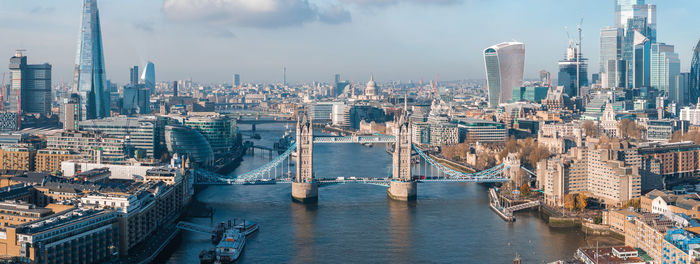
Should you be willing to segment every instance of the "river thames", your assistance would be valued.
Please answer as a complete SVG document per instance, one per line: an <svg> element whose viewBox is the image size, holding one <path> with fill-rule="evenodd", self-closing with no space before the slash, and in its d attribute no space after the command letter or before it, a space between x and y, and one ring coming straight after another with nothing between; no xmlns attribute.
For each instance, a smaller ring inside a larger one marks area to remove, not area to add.
<svg viewBox="0 0 700 264"><path fill-rule="evenodd" d="M577 247L595 244L576 228L551 228L534 212L517 213L515 223L506 223L488 208L488 186L471 183L452 183L448 184L419 184L418 189L418 200L413 202L392 201L387 198L386 187L354 184L329 186L319 189L319 201L317 205L306 205L294 203L290 200L291 186L287 184L247 186L211 186L198 193L195 199L214 210L214 223L233 218L244 218L257 221L261 226L260 232L250 238L239 263L505 263L511 263L517 253L524 263L538 263L571 258ZM391 167L391 158L382 144L371 147L355 144L315 144L314 149L314 170L318 178L357 176L386 177ZM209 235L184 231L166 253L167 263L198 263L198 252L212 247ZM257 125L261 140L254 140L256 145L271 146L285 132L282 124ZM233 174L244 173L270 161L268 154L258 154L247 155ZM194 218L185 220L204 225L212 225L210 218ZM251 126L241 125L241 130L249 130Z"/></svg>

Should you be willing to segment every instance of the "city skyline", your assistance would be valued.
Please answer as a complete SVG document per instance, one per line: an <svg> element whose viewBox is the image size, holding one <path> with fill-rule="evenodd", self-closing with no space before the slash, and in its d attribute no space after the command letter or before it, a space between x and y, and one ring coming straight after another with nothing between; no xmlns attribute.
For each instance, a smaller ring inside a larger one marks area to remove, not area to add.
<svg viewBox="0 0 700 264"><path fill-rule="evenodd" d="M377 81L430 79L438 72L441 80L484 79L482 48L501 42L515 40L526 43L525 79L534 79L541 68L556 73L557 63L565 53L568 42L564 26L572 33L580 16L584 16L583 54L591 63L590 74L598 71L600 27L614 26L613 2L605 0L577 3L538 0L534 3L514 3L490 6L481 1L337 1L332 4L300 1L285 2L285 9L276 1L223 1L223 7L214 14L206 5L209 1L194 3L169 0L140 3L133 1L119 2L99 1L107 74L107 78L120 84L128 84L127 68L153 60L163 80L190 78L206 82L231 82L232 73L240 73L243 82L281 82L283 64L287 69L288 82L330 81L334 72L352 81L366 81L369 72L373 72ZM0 11L0 18L10 25L10 21L20 21L20 26L7 29L9 35L16 36L0 44L0 49L10 53L17 49L25 49L30 57L54 65L54 84L71 79L74 56L76 28L80 25L79 16L80 2L57 5L50 1L29 1L8 4L9 8ZM700 18L692 17L689 11L700 7L700 3L687 0L670 2L648 1L658 6L658 41L674 45L681 61L681 71L688 72L692 50L698 38L684 31L685 26L700 22ZM259 15L229 19L234 7ZM547 13L520 12L537 6L547 6ZM531 26L526 28L507 26L526 20ZM484 23L485 19L498 15L498 22ZM196 71L190 70L189 65L198 65ZM579 10L579 15L564 10ZM55 45L43 47L48 40ZM123 17L140 17L125 21ZM279 45L275 40L286 41Z"/></svg>

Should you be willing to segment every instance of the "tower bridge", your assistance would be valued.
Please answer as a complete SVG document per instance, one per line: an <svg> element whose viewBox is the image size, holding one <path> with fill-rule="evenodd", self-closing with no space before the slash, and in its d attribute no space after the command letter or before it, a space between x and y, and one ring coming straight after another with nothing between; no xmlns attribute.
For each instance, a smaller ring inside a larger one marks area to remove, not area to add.
<svg viewBox="0 0 700 264"><path fill-rule="evenodd" d="M296 131L296 141L283 153L264 165L251 171L233 177L221 175L200 169L194 169L194 184L201 185L252 185L275 184L291 184L291 195L293 200L305 203L318 202L318 188L324 186L340 184L368 184L388 187L387 194L389 198L397 200L413 200L417 198L418 184L437 183L451 183L470 182L481 183L504 182L509 181L515 170L521 169L519 164L504 163L485 170L473 173L466 173L454 170L435 161L418 147L412 144L411 128L408 116L402 115L395 123L396 136L392 136L377 134L372 135L332 136L314 136L313 124L306 116L302 116L297 122ZM393 143L395 146L392 157L392 166L390 174L383 177L379 174L370 176L350 175L334 178L320 178L316 177L313 164L314 144L342 144L344 143ZM414 164L411 157L414 152L419 156L423 166L414 172L412 168ZM296 164L295 173L291 173L290 162L293 157Z"/></svg>

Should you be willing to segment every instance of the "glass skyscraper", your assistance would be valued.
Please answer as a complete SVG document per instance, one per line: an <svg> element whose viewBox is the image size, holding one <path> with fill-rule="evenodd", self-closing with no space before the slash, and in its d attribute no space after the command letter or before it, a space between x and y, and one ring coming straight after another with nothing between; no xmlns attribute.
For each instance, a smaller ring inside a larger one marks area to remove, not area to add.
<svg viewBox="0 0 700 264"><path fill-rule="evenodd" d="M651 87L657 89L658 91L663 92L672 100L678 103L680 103L679 99L673 91L675 88L676 77L680 72L680 60L677 53L674 52L674 46L661 43L653 43L651 46Z"/></svg>
<svg viewBox="0 0 700 264"><path fill-rule="evenodd" d="M110 109L109 94L106 88L106 76L104 60L99 16L99 12L96 0L83 0L82 19L76 57L75 68L75 73L73 83L73 90L81 96L82 100L82 113L81 120L95 119L107 117L110 115Z"/></svg>
<svg viewBox="0 0 700 264"><path fill-rule="evenodd" d="M693 104L697 103L700 96L700 39L692 52L691 69L689 79L689 95L688 102Z"/></svg>
<svg viewBox="0 0 700 264"><path fill-rule="evenodd" d="M622 57L622 51L623 29L614 27L601 28L600 35L600 70L602 78L602 84L603 88L615 88L624 86L624 77L627 72L619 73L620 68L625 69L623 61L621 61Z"/></svg>
<svg viewBox="0 0 700 264"><path fill-rule="evenodd" d="M144 68L143 72L139 81L143 84L149 89L151 94L155 94L155 68L154 63L149 61Z"/></svg>
<svg viewBox="0 0 700 264"><path fill-rule="evenodd" d="M517 87L521 87L523 80L525 52L524 44L517 42L505 42L490 47L484 50L484 57L487 77L488 93L488 103L490 108L495 108L501 103L507 103L512 98L512 90Z"/></svg>
<svg viewBox="0 0 700 264"><path fill-rule="evenodd" d="M8 110L11 112L16 112L28 114L32 114L49 115L51 111L51 76L52 66L48 63L33 65L27 63L27 57L22 54L22 51L17 51L15 56L11 57L9 68L11 72L11 88L8 96L9 106Z"/></svg>
<svg viewBox="0 0 700 264"><path fill-rule="evenodd" d="M622 58L627 64L627 72L626 76L628 88L635 88L638 83L635 81L635 67L634 63L635 49L636 44L634 39L638 39L636 32L647 38L650 43L656 43L656 5L646 4L644 0L616 0L616 17L615 19L616 27L624 30L624 34L622 46ZM651 67L648 63L646 66Z"/></svg>

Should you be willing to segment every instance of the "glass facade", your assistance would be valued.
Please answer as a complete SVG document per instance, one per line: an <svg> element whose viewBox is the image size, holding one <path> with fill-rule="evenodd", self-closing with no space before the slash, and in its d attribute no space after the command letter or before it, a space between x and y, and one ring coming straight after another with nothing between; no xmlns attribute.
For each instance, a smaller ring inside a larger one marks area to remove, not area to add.
<svg viewBox="0 0 700 264"><path fill-rule="evenodd" d="M192 117L185 120L185 126L192 128L202 134L207 140L216 154L219 155L228 153L234 145L237 132L236 121L230 118L221 116L207 116L205 117Z"/></svg>
<svg viewBox="0 0 700 264"><path fill-rule="evenodd" d="M165 127L165 139L167 148L170 153L177 153L180 155L185 155L190 158L191 161L201 165L212 165L214 161L214 153L211 146L205 137L197 131L187 127L169 125Z"/></svg>
<svg viewBox="0 0 700 264"><path fill-rule="evenodd" d="M674 52L674 45L667 45L663 43L653 43L651 46L651 87L656 89L660 92L664 92L668 97L669 99L678 103L681 102L675 92L676 82L676 77L680 72L680 60L677 53Z"/></svg>
<svg viewBox="0 0 700 264"><path fill-rule="evenodd" d="M93 119L107 117L110 115L110 106L108 90L106 88L106 76L103 53L102 41L98 8L96 0L84 0L83 4L82 19L75 64L75 73L73 83L73 90L81 95L83 104L81 120Z"/></svg>
<svg viewBox="0 0 700 264"><path fill-rule="evenodd" d="M488 93L489 96L488 101L490 108L495 108L501 103L506 103L511 100L512 92L513 89L521 86L523 81L525 52L524 44L519 42L505 42L489 47L484 50L484 59L487 77Z"/></svg>
<svg viewBox="0 0 700 264"><path fill-rule="evenodd" d="M549 88L542 86L524 86L513 90L512 100L513 102L522 101L527 101L536 103L540 103L545 97L546 99Z"/></svg>
<svg viewBox="0 0 700 264"><path fill-rule="evenodd" d="M691 62L691 70L689 78L689 93L688 102L694 104L698 102L698 98L700 98L700 42L699 40L694 49Z"/></svg>

